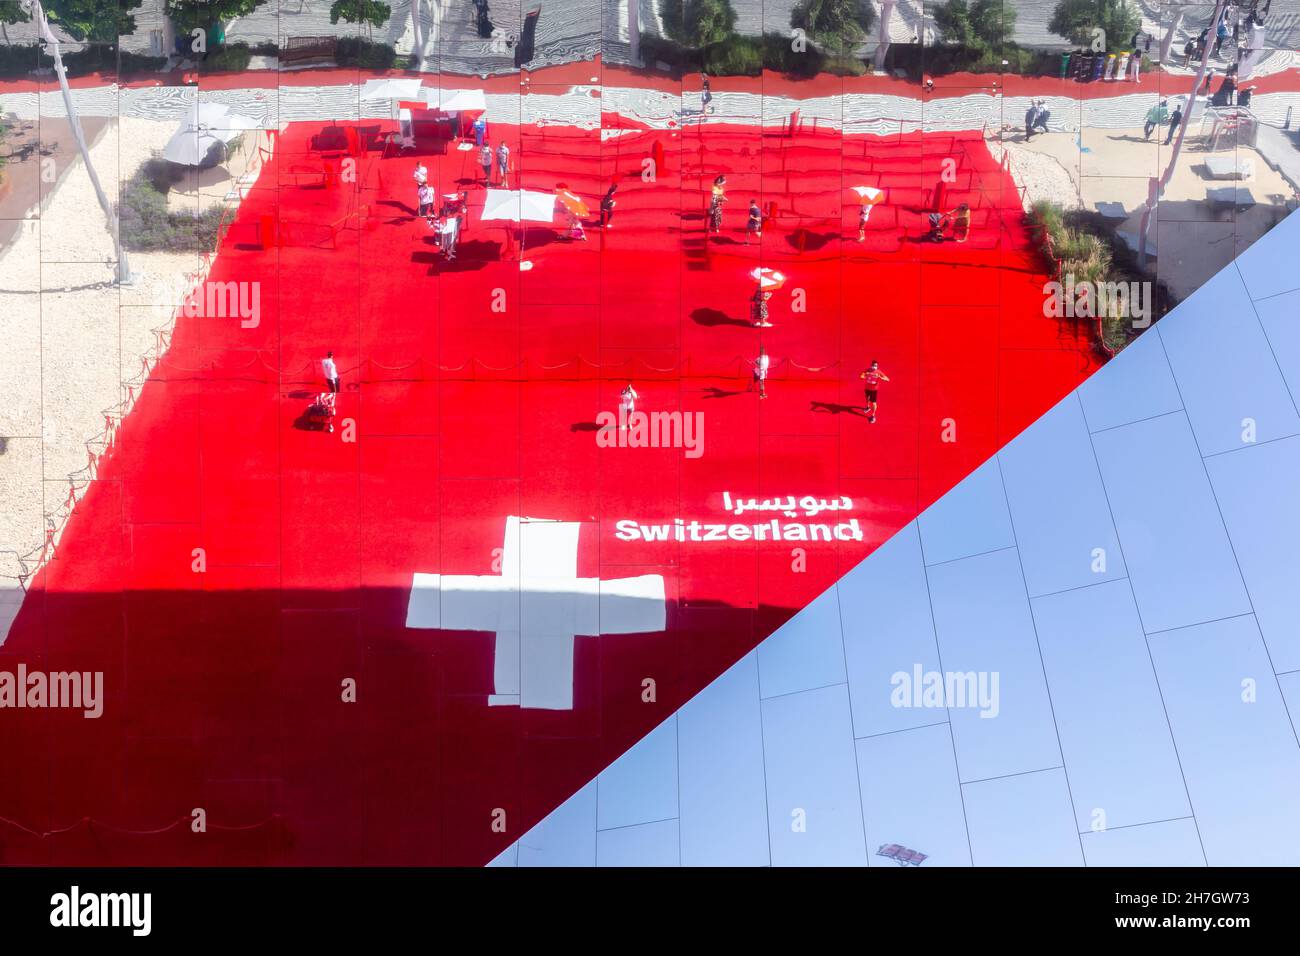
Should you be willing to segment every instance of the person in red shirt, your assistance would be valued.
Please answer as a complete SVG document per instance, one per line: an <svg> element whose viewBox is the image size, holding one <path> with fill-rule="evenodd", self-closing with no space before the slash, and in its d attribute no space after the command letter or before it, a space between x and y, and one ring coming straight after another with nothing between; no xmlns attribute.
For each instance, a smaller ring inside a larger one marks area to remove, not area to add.
<svg viewBox="0 0 1300 956"><path fill-rule="evenodd" d="M875 423L878 404L878 387L880 383L890 381L890 377L880 370L878 361L873 360L870 366L859 375L864 382L865 406L869 423Z"/></svg>

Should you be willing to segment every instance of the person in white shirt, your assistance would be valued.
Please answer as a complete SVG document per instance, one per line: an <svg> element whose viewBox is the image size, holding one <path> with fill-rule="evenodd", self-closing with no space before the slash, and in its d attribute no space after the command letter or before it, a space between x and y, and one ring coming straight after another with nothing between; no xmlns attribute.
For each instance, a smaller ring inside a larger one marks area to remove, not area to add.
<svg viewBox="0 0 1300 956"><path fill-rule="evenodd" d="M447 215L443 221L441 229L441 244L442 252L449 261L455 259L455 251L459 230L459 217L455 215Z"/></svg>
<svg viewBox="0 0 1300 956"><path fill-rule="evenodd" d="M340 390L340 382L336 365L333 356L333 352L329 351L326 356L322 361L322 368L325 379L329 387L330 393L338 393Z"/></svg>
<svg viewBox="0 0 1300 956"><path fill-rule="evenodd" d="M759 355L753 363L753 379L750 390L757 388L760 399L766 399L765 385L770 365L770 357L762 346L760 346Z"/></svg>
<svg viewBox="0 0 1300 956"><path fill-rule="evenodd" d="M621 418L620 430L626 430L628 420L635 411L635 405L638 398L638 394L631 383L629 382L620 394L620 420Z"/></svg>
<svg viewBox="0 0 1300 956"><path fill-rule="evenodd" d="M426 184L421 184L417 190L419 205L417 216L431 220L434 212L435 194L433 188Z"/></svg>
<svg viewBox="0 0 1300 956"><path fill-rule="evenodd" d="M500 178L500 185L504 188L508 188L508 175L510 167L510 150L503 140L499 145L496 152L498 170Z"/></svg>
<svg viewBox="0 0 1300 956"><path fill-rule="evenodd" d="M413 178L417 186L424 186L427 182L427 168L422 162L418 162L413 174Z"/></svg>

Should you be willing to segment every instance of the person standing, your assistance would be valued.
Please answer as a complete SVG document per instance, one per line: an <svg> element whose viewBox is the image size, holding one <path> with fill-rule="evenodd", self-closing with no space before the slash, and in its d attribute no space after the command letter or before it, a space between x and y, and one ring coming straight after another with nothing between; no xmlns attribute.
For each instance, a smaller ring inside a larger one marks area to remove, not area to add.
<svg viewBox="0 0 1300 956"><path fill-rule="evenodd" d="M758 356L753 363L753 379L749 390L758 390L760 400L766 398L765 385L770 366L770 358L761 344Z"/></svg>
<svg viewBox="0 0 1300 956"><path fill-rule="evenodd" d="M770 291L763 290L760 286L755 292L751 300L751 322L755 327L762 328L770 327L768 304L772 294Z"/></svg>
<svg viewBox="0 0 1300 956"><path fill-rule="evenodd" d="M417 193L419 204L417 215L431 222L434 214L435 196L433 188L426 183L417 187Z"/></svg>
<svg viewBox="0 0 1300 956"><path fill-rule="evenodd" d="M337 394L340 390L340 381L337 368L332 351L328 351L326 356L322 361L322 371L330 393Z"/></svg>
<svg viewBox="0 0 1300 956"><path fill-rule="evenodd" d="M441 229L441 249L447 261L454 261L459 232L459 218L455 215L448 215L443 218Z"/></svg>
<svg viewBox="0 0 1300 956"><path fill-rule="evenodd" d="M858 232L857 242L865 242L866 227L868 223L872 204L864 202L861 206L859 211Z"/></svg>
<svg viewBox="0 0 1300 956"><path fill-rule="evenodd" d="M752 199L749 207L746 238L745 243L749 245L749 239L751 235L761 242L761 232L762 220L761 211L756 199Z"/></svg>
<svg viewBox="0 0 1300 956"><path fill-rule="evenodd" d="M504 141L499 143L496 154L499 177L502 188L508 188L508 175L510 168L510 150Z"/></svg>
<svg viewBox="0 0 1300 956"><path fill-rule="evenodd" d="M1167 99L1163 99L1148 112L1144 124L1144 139L1149 141L1152 133L1156 128L1163 125L1169 118L1169 113L1167 105Z"/></svg>
<svg viewBox="0 0 1300 956"><path fill-rule="evenodd" d="M878 404L878 388L881 383L890 381L889 377L880 369L878 361L873 360L869 367L860 374L860 379L864 381L865 408L869 423L875 423Z"/></svg>
<svg viewBox="0 0 1300 956"><path fill-rule="evenodd" d="M484 114L480 114L476 119L472 125L475 141L475 146L481 149L484 144L486 136L487 125Z"/></svg>
<svg viewBox="0 0 1300 956"><path fill-rule="evenodd" d="M1177 130L1183 119L1182 106L1179 104L1175 106L1174 111L1169 120L1169 130L1164 145L1170 145L1174 136L1176 135Z"/></svg>
<svg viewBox="0 0 1300 956"><path fill-rule="evenodd" d="M1038 110L1037 100L1033 100L1026 112L1025 117L1026 142L1031 140L1037 120Z"/></svg>
<svg viewBox="0 0 1300 956"><path fill-rule="evenodd" d="M486 143L479 149L479 160L484 172L484 182L486 187L492 186L492 177L493 153L491 147Z"/></svg>
<svg viewBox="0 0 1300 956"><path fill-rule="evenodd" d="M702 73L702 113L712 112L710 107L712 96L709 78L707 73Z"/></svg>
<svg viewBox="0 0 1300 956"><path fill-rule="evenodd" d="M708 230L710 234L720 233L722 228L722 203L726 201L725 196L718 192L716 190L711 198L708 215Z"/></svg>
<svg viewBox="0 0 1300 956"><path fill-rule="evenodd" d="M617 183L612 183L600 202L600 218L599 223L602 228L612 228L612 219L616 202L614 195L617 189Z"/></svg>
<svg viewBox="0 0 1300 956"><path fill-rule="evenodd" d="M629 419L635 411L635 406L639 396L630 381L620 393L620 430L627 430Z"/></svg>

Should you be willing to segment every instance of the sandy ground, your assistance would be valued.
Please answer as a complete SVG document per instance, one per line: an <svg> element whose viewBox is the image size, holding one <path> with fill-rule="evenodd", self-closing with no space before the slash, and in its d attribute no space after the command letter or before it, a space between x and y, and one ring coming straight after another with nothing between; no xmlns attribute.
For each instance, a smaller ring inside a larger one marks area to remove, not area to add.
<svg viewBox="0 0 1300 956"><path fill-rule="evenodd" d="M47 528L58 529L74 474L84 480L88 457L87 445L105 429L105 413L125 398L124 384L141 376L143 359L157 346L156 329L168 326L184 275L198 269L198 258L188 254L131 254L132 269L143 274L137 286L122 290L112 285L114 248L85 169L79 158L47 199L45 210L31 210L3 252L0 297L0 341L4 342L5 401L0 404L0 432L4 446L0 458L0 635L6 632L20 579L32 574ZM166 143L176 123L125 117L111 124L91 150L92 161L111 200L116 201L119 180L129 175Z"/></svg>
<svg viewBox="0 0 1300 956"><path fill-rule="evenodd" d="M1163 195L1151 235L1159 276L1180 299L1186 297L1283 218L1293 191L1289 183L1250 146L1207 152L1198 123L1190 128L1173 175ZM1023 190L1026 208L1038 199L1048 199L1068 208L1104 209L1113 214L1119 231L1136 240L1150 177L1157 176L1169 161L1172 147L1165 147L1160 132L1146 142L1141 128L1125 129L1086 129L1081 133L1042 133L1026 144L1022 130L1004 132L1002 140L989 142L996 157L1009 153L1011 173ZM1208 156L1233 157L1254 162L1254 175L1236 183L1211 179L1204 164ZM1208 189L1235 184L1249 189L1257 204L1245 209L1213 208L1206 202Z"/></svg>

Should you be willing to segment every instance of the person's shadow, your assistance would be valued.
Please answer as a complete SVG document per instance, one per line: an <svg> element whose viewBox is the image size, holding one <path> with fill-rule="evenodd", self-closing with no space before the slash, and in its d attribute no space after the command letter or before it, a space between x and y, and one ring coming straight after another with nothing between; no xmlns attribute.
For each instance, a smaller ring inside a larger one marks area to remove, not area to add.
<svg viewBox="0 0 1300 956"><path fill-rule="evenodd" d="M810 404L810 411L815 412L822 412L834 414L848 414L855 415L859 417L868 417L863 407L818 401L812 401Z"/></svg>
<svg viewBox="0 0 1300 956"><path fill-rule="evenodd" d="M702 389L702 398L707 399L720 399L745 394L746 390L728 390L720 388L716 386L707 386Z"/></svg>
<svg viewBox="0 0 1300 956"><path fill-rule="evenodd" d="M699 325L707 327L714 327L730 325L732 326L749 327L751 323L733 318L719 310L708 308L697 308L691 312L691 319Z"/></svg>

